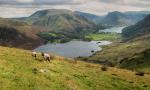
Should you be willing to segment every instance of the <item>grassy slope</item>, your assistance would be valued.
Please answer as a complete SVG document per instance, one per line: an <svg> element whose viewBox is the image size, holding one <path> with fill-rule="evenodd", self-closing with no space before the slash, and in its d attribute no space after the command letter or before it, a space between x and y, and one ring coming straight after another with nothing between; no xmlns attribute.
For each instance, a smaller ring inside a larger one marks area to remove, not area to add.
<svg viewBox="0 0 150 90"><path fill-rule="evenodd" d="M115 43L111 45L104 47L103 51L97 53L89 58L89 60L94 61L92 60L99 61L105 61L103 60L111 62L115 65L120 66L126 68L138 70L144 71L148 73L150 73L150 57L147 57L150 55L144 56L143 52L149 52L150 46L150 35L145 35L145 36L137 38L133 40L126 43ZM130 68L129 66L130 64Z"/></svg>
<svg viewBox="0 0 150 90"><path fill-rule="evenodd" d="M59 60L59 58L54 58L54 60L50 63L37 61L40 60L41 58L40 56L36 61L35 59L31 57L31 52L29 51L21 50L13 48L0 47L0 90L51 90L49 89L56 90L71 90L69 89L76 90L100 90L98 89L104 90L108 90L112 89L117 90L149 90L150 88L150 75L146 75L142 77L136 76L135 77L134 72L113 68L109 68L109 70L105 72L101 70L99 65L95 64L86 63L86 62L77 61L77 63L73 63L73 61ZM42 72L44 73L38 72L42 69L46 69L46 72Z"/></svg>
<svg viewBox="0 0 150 90"><path fill-rule="evenodd" d="M116 33L99 33L97 34L91 34L84 37L89 38L93 39L91 40L97 40L95 41L102 40L117 40L121 38L121 35Z"/></svg>

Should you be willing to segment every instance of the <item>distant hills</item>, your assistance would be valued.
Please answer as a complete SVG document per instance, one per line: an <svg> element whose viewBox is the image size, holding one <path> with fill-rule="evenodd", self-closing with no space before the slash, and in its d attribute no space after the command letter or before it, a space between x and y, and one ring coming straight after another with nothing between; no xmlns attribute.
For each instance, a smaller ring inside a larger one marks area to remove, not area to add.
<svg viewBox="0 0 150 90"><path fill-rule="evenodd" d="M125 39L129 39L133 38L147 34L150 34L150 13L149 15L139 22L134 25L127 27L123 29L122 35Z"/></svg>
<svg viewBox="0 0 150 90"><path fill-rule="evenodd" d="M104 16L100 16L88 13L81 12L77 11L74 12L69 10L61 9L50 9L46 10L41 10L36 12L30 16L29 17L17 19L18 20L25 21L35 26L42 27L43 29L43 26L46 30L39 34L39 36L45 39L53 42L58 41L59 41L60 38L62 38L61 42L67 41L71 39L81 39L83 38L85 34L90 33L96 32L100 29L103 29L112 26L127 26L132 25L141 20L150 12L146 11L132 12L123 12L125 13L119 12L117 11L108 13L108 15Z"/></svg>
<svg viewBox="0 0 150 90"><path fill-rule="evenodd" d="M2 31L4 27L8 27L5 29L10 29L12 32L12 28L16 30L18 32L16 33L22 34L23 32L23 36L27 39L27 38L31 38L31 40L37 39L41 44L41 38L51 42L65 42L69 41L73 39L84 39L84 36L87 34L91 33L95 33L99 31L99 29L107 28L109 26L125 26L132 25L134 24L148 15L149 11L130 12L126 12L122 13L123 12L116 12L118 11L108 13L108 15L104 16L100 16L92 14L76 11L74 12L69 10L61 9L50 9L46 10L41 10L34 13L31 16L27 17L11 19L5 19L1 18L0 20L1 24L1 29ZM20 41L24 41L20 39L19 42L20 44ZM30 41L30 40L25 41L25 42ZM30 34L32 31L32 35ZM17 38L15 34L14 36ZM1 44L3 40L1 40Z"/></svg>
<svg viewBox="0 0 150 90"><path fill-rule="evenodd" d="M149 14L150 14L150 11L137 11L121 12L116 11L112 12L109 12L107 15L101 16L96 15L87 13L81 12L76 11L75 13L78 15L83 16L89 20L92 21L96 24L102 24L108 26L127 26L132 25L143 19L143 18Z"/></svg>
<svg viewBox="0 0 150 90"><path fill-rule="evenodd" d="M125 12L123 13L121 12L116 11L114 12L107 13L109 14L107 15L101 20L100 21L99 23L112 26L127 26L132 25L143 19L146 15L147 16L148 13L150 14L150 12L142 12L138 11L140 12Z"/></svg>
<svg viewBox="0 0 150 90"><path fill-rule="evenodd" d="M74 11L74 12L69 10L61 9L49 9L47 10L43 10L35 12L35 13L28 17L24 18L20 18L20 20L26 21L29 22L34 25L43 26L51 29L57 31L61 30L65 30L74 31L79 28L91 28L96 27L94 29L99 26L126 26L133 25L144 18L146 16L149 14L150 14L150 11L138 11L120 12L117 11L111 12L110 11L107 15L101 16L96 15L88 13L78 11ZM93 25L96 24L97 26Z"/></svg>

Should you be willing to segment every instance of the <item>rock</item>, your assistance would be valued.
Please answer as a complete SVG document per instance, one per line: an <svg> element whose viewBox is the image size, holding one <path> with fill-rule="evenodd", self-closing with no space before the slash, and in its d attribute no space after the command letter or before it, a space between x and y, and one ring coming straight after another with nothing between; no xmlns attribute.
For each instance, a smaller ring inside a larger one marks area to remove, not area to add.
<svg viewBox="0 0 150 90"><path fill-rule="evenodd" d="M47 69L40 69L39 72L41 73L45 73L50 71Z"/></svg>
<svg viewBox="0 0 150 90"><path fill-rule="evenodd" d="M102 66L101 69L103 71L107 71L108 70L107 66Z"/></svg>
<svg viewBox="0 0 150 90"><path fill-rule="evenodd" d="M97 44L101 43L102 42L97 42Z"/></svg>

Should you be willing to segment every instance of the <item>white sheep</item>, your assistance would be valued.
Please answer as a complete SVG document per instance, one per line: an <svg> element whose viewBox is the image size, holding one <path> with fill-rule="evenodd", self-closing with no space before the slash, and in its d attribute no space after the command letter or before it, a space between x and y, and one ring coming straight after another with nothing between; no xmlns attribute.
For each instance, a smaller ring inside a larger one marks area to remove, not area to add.
<svg viewBox="0 0 150 90"><path fill-rule="evenodd" d="M33 51L32 53L32 57L35 57L36 59L37 55L37 52Z"/></svg>
<svg viewBox="0 0 150 90"><path fill-rule="evenodd" d="M51 56L49 54L45 53L44 54L44 59L50 62Z"/></svg>

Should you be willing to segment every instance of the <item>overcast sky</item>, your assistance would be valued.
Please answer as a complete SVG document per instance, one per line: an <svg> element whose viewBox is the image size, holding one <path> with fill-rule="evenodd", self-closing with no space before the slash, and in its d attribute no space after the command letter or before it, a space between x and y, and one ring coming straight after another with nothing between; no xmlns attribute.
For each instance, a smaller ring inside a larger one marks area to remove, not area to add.
<svg viewBox="0 0 150 90"><path fill-rule="evenodd" d="M121 12L128 11L137 11L146 10L150 10L150 0L0 0L0 17L4 17L8 18L13 17L22 17L31 15L33 13L38 10L47 9L69 9L75 11L81 11L95 14L100 15L102 15L112 11L123 11Z"/></svg>

